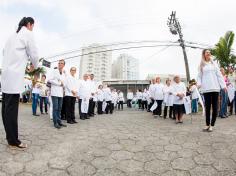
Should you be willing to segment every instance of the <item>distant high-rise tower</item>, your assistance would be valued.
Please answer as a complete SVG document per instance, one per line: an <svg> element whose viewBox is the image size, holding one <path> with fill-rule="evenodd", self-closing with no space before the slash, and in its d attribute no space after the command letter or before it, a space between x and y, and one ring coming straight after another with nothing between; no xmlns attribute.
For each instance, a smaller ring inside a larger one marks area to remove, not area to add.
<svg viewBox="0 0 236 176"><path fill-rule="evenodd" d="M129 55L125 54L121 54L113 63L112 68L112 78L120 79L125 80L138 80L139 78L139 60Z"/></svg>
<svg viewBox="0 0 236 176"><path fill-rule="evenodd" d="M106 52L107 48L102 46L98 44L95 44L91 45L82 49L82 56L80 62L80 78L82 78L85 73L92 74L92 72L95 76L95 80L99 81L112 79L111 78L111 71L112 57L112 53L111 51L107 51Z"/></svg>

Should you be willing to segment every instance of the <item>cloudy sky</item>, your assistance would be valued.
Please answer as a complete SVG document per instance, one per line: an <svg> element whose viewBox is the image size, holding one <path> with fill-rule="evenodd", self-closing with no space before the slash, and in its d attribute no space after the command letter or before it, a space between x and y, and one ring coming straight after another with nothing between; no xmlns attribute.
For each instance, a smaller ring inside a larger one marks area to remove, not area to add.
<svg viewBox="0 0 236 176"><path fill-rule="evenodd" d="M18 23L23 16L31 16L35 18L35 28L34 33L41 58L86 46L93 43L110 43L117 42L147 40L176 41L179 37L171 35L167 26L167 19L173 10L177 12L177 16L182 26L185 41L214 45L225 32L229 30L236 31L236 14L235 10L236 4L235 0L162 0L55 0L0 0L0 19L1 23L0 36L0 49L2 50L7 39L16 29ZM185 74L184 64L182 51L180 47L170 47L166 48L162 47L125 50L113 53L113 60L121 53L127 53L139 59L140 61L140 75L143 80L148 73L158 73ZM201 56L201 50L188 48L187 53L189 61L191 76L195 77ZM79 65L79 58L75 58L67 62L67 69L72 65ZM236 48L236 44L234 44L234 49Z"/></svg>

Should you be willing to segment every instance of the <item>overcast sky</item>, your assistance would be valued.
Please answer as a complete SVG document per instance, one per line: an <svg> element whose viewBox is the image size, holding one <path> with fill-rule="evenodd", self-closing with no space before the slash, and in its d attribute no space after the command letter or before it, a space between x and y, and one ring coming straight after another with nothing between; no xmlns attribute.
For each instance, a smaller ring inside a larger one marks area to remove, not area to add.
<svg viewBox="0 0 236 176"><path fill-rule="evenodd" d="M167 26L167 19L173 10L177 12L177 16L182 26L185 41L201 43L212 45L216 44L220 37L224 35L228 30L236 31L236 13L235 9L236 5L236 0L152 0L0 0L0 19L1 23L0 36L0 48L2 50L7 39L16 29L20 19L25 16L31 16L36 20L34 33L40 56L44 57L70 50L79 48L94 43L106 43L127 41L148 40L165 40L176 41L179 37L171 35ZM164 47L157 48L126 50L113 53L113 60L121 53L127 53L140 60L140 77L144 79L148 73L158 73L185 74L184 64L182 50L180 47L169 47L163 50ZM197 74L197 69L201 56L201 50L188 48L187 51L192 78ZM72 65L79 65L79 58L75 58L67 62L67 69ZM234 49L236 48L236 44L234 44ZM0 59L3 59L1 54Z"/></svg>

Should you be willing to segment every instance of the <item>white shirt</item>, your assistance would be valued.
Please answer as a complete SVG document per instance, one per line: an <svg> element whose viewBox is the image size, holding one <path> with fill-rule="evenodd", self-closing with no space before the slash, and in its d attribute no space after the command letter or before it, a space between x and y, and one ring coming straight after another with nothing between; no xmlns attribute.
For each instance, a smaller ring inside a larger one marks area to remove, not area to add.
<svg viewBox="0 0 236 176"><path fill-rule="evenodd" d="M119 92L118 97L118 101L124 101L124 97L123 92Z"/></svg>
<svg viewBox="0 0 236 176"><path fill-rule="evenodd" d="M36 83L34 87L32 89L32 93L36 94L40 94L40 87L39 89L40 85L39 83Z"/></svg>
<svg viewBox="0 0 236 176"><path fill-rule="evenodd" d="M158 84L157 82L155 85L154 83L153 92L151 93L153 96L154 100L163 100L164 98L164 85L161 83Z"/></svg>
<svg viewBox="0 0 236 176"><path fill-rule="evenodd" d="M192 85L190 88L190 90L192 93L192 99L197 99L198 97L197 90L197 86L196 85Z"/></svg>
<svg viewBox="0 0 236 176"><path fill-rule="evenodd" d="M132 100L134 96L133 93L134 92L128 92L127 94L127 98L128 100Z"/></svg>
<svg viewBox="0 0 236 176"><path fill-rule="evenodd" d="M97 100L99 101L103 101L104 99L104 93L102 89L98 89L97 92L96 96L97 94Z"/></svg>
<svg viewBox="0 0 236 176"><path fill-rule="evenodd" d="M40 86L40 96L43 97L47 97L48 93L48 86L47 88L46 83L41 83Z"/></svg>
<svg viewBox="0 0 236 176"><path fill-rule="evenodd" d="M184 94L185 97L186 93L186 87L184 83L182 82L178 83L174 83L173 86L172 92L174 96L174 99L173 104L184 104L184 98L180 99L177 95L178 94Z"/></svg>
<svg viewBox="0 0 236 176"><path fill-rule="evenodd" d="M137 92L136 95L137 99L140 100L142 99L142 92Z"/></svg>
<svg viewBox="0 0 236 176"><path fill-rule="evenodd" d="M1 82L2 86L2 92L10 94L18 94L23 92L24 90L24 80L25 70L27 63L28 60L30 60L34 66L36 68L37 68L39 59L36 46L35 45L34 39L32 31L29 31L26 27L22 27L20 31L19 32L14 34L10 37L6 43L3 53L2 70Z"/></svg>
<svg viewBox="0 0 236 176"><path fill-rule="evenodd" d="M208 62L210 63L206 63L206 64L199 72L197 80L197 83L200 87L201 85L201 91L202 93L211 92L219 92L221 88L225 88L226 86L224 79L221 73L217 64Z"/></svg>
<svg viewBox="0 0 236 176"><path fill-rule="evenodd" d="M79 83L78 94L79 98L82 99L86 99L86 100L90 98L91 96L90 84L88 80L87 81L83 80L82 79Z"/></svg>
<svg viewBox="0 0 236 176"><path fill-rule="evenodd" d="M72 91L78 91L79 84L79 80L75 77L70 74L66 76L65 87L65 96L74 96L72 93Z"/></svg>
<svg viewBox="0 0 236 176"><path fill-rule="evenodd" d="M109 87L103 89L104 95L104 97L105 101L112 101L112 96L111 91Z"/></svg>
<svg viewBox="0 0 236 176"><path fill-rule="evenodd" d="M150 98L154 98L154 90L155 84L150 84L149 89Z"/></svg>
<svg viewBox="0 0 236 176"><path fill-rule="evenodd" d="M148 96L149 96L147 92L143 92L142 95L142 101L147 101L148 100Z"/></svg>
<svg viewBox="0 0 236 176"><path fill-rule="evenodd" d="M165 106L173 106L174 96L172 92L173 87L171 85L169 86L165 85L164 88L164 100Z"/></svg>
<svg viewBox="0 0 236 176"><path fill-rule="evenodd" d="M51 96L59 97L63 97L64 92L63 87L62 85L61 87L61 84L62 82L64 86L66 78L66 77L64 73L63 74L63 71L61 75L58 69L54 69L50 79L49 80L50 84L51 82Z"/></svg>
<svg viewBox="0 0 236 176"><path fill-rule="evenodd" d="M111 93L112 101L112 103L116 104L118 99L118 93L114 91Z"/></svg>

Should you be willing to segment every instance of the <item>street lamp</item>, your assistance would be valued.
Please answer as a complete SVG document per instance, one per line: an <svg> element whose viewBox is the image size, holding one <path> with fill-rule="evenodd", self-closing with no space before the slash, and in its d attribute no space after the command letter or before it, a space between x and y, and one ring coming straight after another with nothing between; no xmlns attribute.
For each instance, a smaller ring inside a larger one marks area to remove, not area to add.
<svg viewBox="0 0 236 176"><path fill-rule="evenodd" d="M176 12L174 11L173 10L169 18L168 19L167 24L170 30L170 31L173 35L177 35L178 33L179 37L178 43L179 42L181 47L182 47L184 58L186 73L187 81L188 83L190 81L190 77L189 66L186 52L185 48L185 44L183 39L183 35L182 33L180 24L177 18L176 17Z"/></svg>

